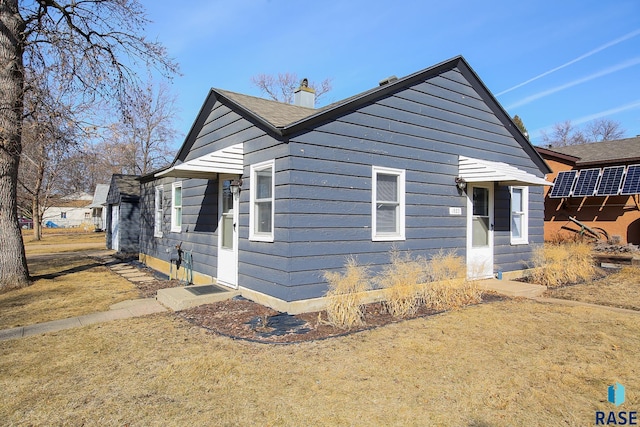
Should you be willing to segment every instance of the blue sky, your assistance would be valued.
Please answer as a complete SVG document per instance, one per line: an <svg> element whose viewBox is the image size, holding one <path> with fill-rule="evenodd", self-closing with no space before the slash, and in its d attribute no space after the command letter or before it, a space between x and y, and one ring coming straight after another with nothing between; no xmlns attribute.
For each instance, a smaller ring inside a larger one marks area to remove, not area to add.
<svg viewBox="0 0 640 427"><path fill-rule="evenodd" d="M184 136L188 132L210 88L214 87L261 97L250 77L263 73L291 72L315 82L331 77L334 90L326 95L323 104L337 101L377 86L380 80L391 75L402 77L462 54L509 114L521 116L534 144L541 143L540 133L556 123L570 119L576 126L601 117L620 122L628 137L640 135L640 0L525 1L385 1L371 0L363 1L207 0L190 0L187 7L177 7L174 0L142 0L153 23L147 29L148 35L161 41L181 67L182 76L176 78L172 86L179 99L178 129Z"/></svg>

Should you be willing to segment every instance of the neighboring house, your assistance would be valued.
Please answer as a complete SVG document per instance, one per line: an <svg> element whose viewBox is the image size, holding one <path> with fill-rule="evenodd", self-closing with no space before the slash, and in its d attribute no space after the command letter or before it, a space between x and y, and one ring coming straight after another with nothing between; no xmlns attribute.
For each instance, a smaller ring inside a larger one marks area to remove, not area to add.
<svg viewBox="0 0 640 427"><path fill-rule="evenodd" d="M97 184L95 189L92 203L88 206L91 210L91 219L94 225L96 231L103 231L106 223L106 207L107 197L109 190L109 184Z"/></svg>
<svg viewBox="0 0 640 427"><path fill-rule="evenodd" d="M171 251L177 245L192 253L195 283L217 283L239 289L244 296L286 312L308 311L328 291L323 272L342 269L350 255L375 272L388 265L392 248L427 257L441 250L454 251L466 259L469 277L492 277L497 270L510 271L526 268L532 252L532 244L543 242L543 197L544 175L551 171L463 58L457 57L406 77L386 79L376 88L317 110L303 106L313 106L313 91L303 86L296 93L296 106L212 88L172 166L141 178L141 260L151 267L168 272Z"/></svg>
<svg viewBox="0 0 640 427"><path fill-rule="evenodd" d="M140 197L140 183L137 175L131 175L113 174L106 199L106 245L108 249L112 249L124 253L138 253L139 247L140 225L140 209L139 205Z"/></svg>
<svg viewBox="0 0 640 427"><path fill-rule="evenodd" d="M44 210L42 224L46 227L78 227L84 224L91 224L91 209L89 206L92 200L92 196L84 192L50 200L52 205Z"/></svg>
<svg viewBox="0 0 640 427"><path fill-rule="evenodd" d="M560 234L569 235L574 234L561 228L565 226L575 229L581 229L570 221L568 217L574 217L586 226L601 228L614 240L623 243L640 244L640 137L562 147L536 148L553 170L553 174L548 178L557 180L552 190L545 190L545 240L554 239Z"/></svg>

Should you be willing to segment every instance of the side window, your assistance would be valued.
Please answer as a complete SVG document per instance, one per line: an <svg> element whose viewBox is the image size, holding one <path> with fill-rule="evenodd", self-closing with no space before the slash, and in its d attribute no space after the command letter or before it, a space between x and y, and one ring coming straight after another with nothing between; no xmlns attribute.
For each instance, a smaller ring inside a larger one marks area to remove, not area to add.
<svg viewBox="0 0 640 427"><path fill-rule="evenodd" d="M377 241L384 241L405 240L405 171L403 170L385 168L373 166L372 171L372 240Z"/></svg>
<svg viewBox="0 0 640 427"><path fill-rule="evenodd" d="M273 159L272 161L265 162L251 166L250 187L250 240L272 242L274 241L274 208L275 202L274 197L275 185L274 172L275 168Z"/></svg>
<svg viewBox="0 0 640 427"><path fill-rule="evenodd" d="M154 214L154 237L162 237L163 207L163 188L164 187L160 186L155 187Z"/></svg>
<svg viewBox="0 0 640 427"><path fill-rule="evenodd" d="M511 244L528 244L528 187L510 187L511 199Z"/></svg>
<svg viewBox="0 0 640 427"><path fill-rule="evenodd" d="M182 182L174 182L172 185L172 198L171 221L171 232L182 232Z"/></svg>

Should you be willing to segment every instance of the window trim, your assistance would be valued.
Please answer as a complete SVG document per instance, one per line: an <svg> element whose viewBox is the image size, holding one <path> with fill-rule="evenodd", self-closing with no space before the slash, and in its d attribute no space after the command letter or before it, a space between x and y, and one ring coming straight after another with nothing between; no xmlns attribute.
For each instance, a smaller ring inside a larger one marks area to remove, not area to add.
<svg viewBox="0 0 640 427"><path fill-rule="evenodd" d="M184 196L182 189L182 181L172 182L171 205L171 232L176 232L180 233L182 230L182 211ZM181 204L178 206L176 206L175 201L176 188L180 188L181 194ZM179 208L180 212L180 224L176 224L176 213Z"/></svg>
<svg viewBox="0 0 640 427"><path fill-rule="evenodd" d="M251 165L250 170L250 201L249 224L249 241L274 242L275 217L275 159ZM255 225L256 215L257 214L256 205L259 202L256 198L257 185L257 172L261 172L270 169L271 169L271 231L267 233L265 232L257 232Z"/></svg>
<svg viewBox="0 0 640 427"><path fill-rule="evenodd" d="M405 213L406 209L405 202L406 181L405 176L406 172L402 169L396 169L376 166L372 166L372 241L402 241L406 240L405 233ZM386 232L377 232L377 178L379 174L386 175L393 175L397 177L398 192L397 209L397 231L392 233Z"/></svg>
<svg viewBox="0 0 640 427"><path fill-rule="evenodd" d="M163 207L163 203L164 189L162 185L159 185L154 188L155 197L154 198L154 237L163 237L163 230L162 232L163 224L163 214L164 212Z"/></svg>
<svg viewBox="0 0 640 427"><path fill-rule="evenodd" d="M529 188L526 186L513 186L509 187L510 195L510 223L510 244L515 245L528 244L529 212L529 196L528 198ZM522 211L514 211L513 202L513 193L514 189L522 190L521 195ZM521 216L521 237L514 237L512 225L514 218L514 214Z"/></svg>

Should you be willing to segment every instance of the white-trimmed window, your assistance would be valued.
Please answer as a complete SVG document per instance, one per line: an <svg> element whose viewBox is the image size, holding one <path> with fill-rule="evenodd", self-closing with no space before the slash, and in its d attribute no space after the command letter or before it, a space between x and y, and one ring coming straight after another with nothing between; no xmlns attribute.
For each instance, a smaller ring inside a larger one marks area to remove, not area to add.
<svg viewBox="0 0 640 427"><path fill-rule="evenodd" d="M372 166L372 241L384 241L405 240L405 171L403 170Z"/></svg>
<svg viewBox="0 0 640 427"><path fill-rule="evenodd" d="M182 183L181 181L172 183L172 190L171 229L172 232L182 232Z"/></svg>
<svg viewBox="0 0 640 427"><path fill-rule="evenodd" d="M261 163L251 166L250 187L250 240L270 242L274 242L274 199L275 181L274 176L275 164L274 159L266 162Z"/></svg>
<svg viewBox="0 0 640 427"><path fill-rule="evenodd" d="M163 235L162 231L163 215L163 186L155 186L154 213L154 237L162 237Z"/></svg>
<svg viewBox="0 0 640 427"><path fill-rule="evenodd" d="M511 244L528 244L528 187L510 187L511 199Z"/></svg>

